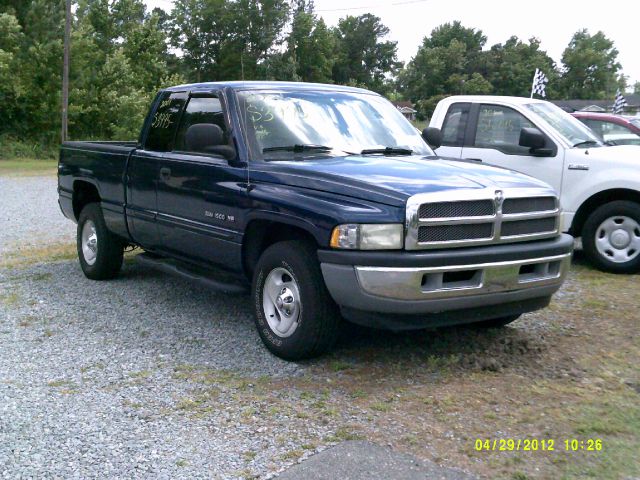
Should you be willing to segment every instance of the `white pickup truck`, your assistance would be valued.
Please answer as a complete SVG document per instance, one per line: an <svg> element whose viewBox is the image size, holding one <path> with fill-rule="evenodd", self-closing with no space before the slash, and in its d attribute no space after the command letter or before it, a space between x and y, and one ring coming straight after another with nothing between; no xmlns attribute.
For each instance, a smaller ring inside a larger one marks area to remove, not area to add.
<svg viewBox="0 0 640 480"><path fill-rule="evenodd" d="M617 273L628 273L640 271L640 147L631 145L617 146L606 146L583 124L550 102L527 98L492 96L453 96L440 101L424 134L440 156L467 159L507 168L533 176L550 184L560 195L562 212L562 230L582 239L584 251L590 260L600 269Z"/></svg>

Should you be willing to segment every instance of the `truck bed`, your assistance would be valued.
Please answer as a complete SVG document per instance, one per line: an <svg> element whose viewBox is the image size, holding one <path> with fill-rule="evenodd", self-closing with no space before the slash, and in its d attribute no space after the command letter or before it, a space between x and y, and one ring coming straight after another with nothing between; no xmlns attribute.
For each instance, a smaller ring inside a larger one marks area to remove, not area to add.
<svg viewBox="0 0 640 480"><path fill-rule="evenodd" d="M138 142L132 141L68 141L61 145L58 170L59 185L58 189L61 209L66 216L76 221L78 212L73 209L73 192L89 186L97 191L106 221L110 229L124 238L128 237L125 218L124 206L126 202L124 180L129 156L136 148Z"/></svg>

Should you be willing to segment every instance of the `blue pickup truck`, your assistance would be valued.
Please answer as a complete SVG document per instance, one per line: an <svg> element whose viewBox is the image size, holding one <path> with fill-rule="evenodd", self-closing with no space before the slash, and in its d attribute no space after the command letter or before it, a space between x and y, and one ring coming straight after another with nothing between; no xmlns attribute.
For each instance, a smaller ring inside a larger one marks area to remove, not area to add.
<svg viewBox="0 0 640 480"><path fill-rule="evenodd" d="M145 250L137 258L148 265L187 276L228 292L250 291L257 329L265 345L277 356L291 360L316 356L330 349L342 318L364 325L394 330L428 328L469 323L487 327L504 326L523 313L544 308L565 277L571 260L572 238L559 232L559 200L548 184L508 170L437 157L426 140L437 145L438 132L428 129L421 134L386 99L366 90L332 85L245 81L181 85L161 91L154 100L137 142L66 142L62 145L58 170L60 207L65 216L77 223L77 247L81 268L88 279L103 280L115 277L121 269L124 249L133 245Z"/></svg>

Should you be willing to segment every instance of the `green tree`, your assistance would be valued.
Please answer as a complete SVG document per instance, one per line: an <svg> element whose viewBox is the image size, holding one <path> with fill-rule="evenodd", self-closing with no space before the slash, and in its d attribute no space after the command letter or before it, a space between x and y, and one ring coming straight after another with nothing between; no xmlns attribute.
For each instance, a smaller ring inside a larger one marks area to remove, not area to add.
<svg viewBox="0 0 640 480"><path fill-rule="evenodd" d="M382 24L380 18L370 14L365 14L357 17L348 16L340 20L337 27L333 30L336 41L336 52L332 75L335 82L341 84L351 84L360 85L378 92L383 93L391 89L386 77L396 74L402 64L397 59L397 42L382 40L389 34L389 28Z"/></svg>
<svg viewBox="0 0 640 480"><path fill-rule="evenodd" d="M619 74L622 65L617 61L618 50L614 47L614 43L600 31L593 35L589 34L587 30L583 29L574 34L568 46L564 51L562 57L563 71L561 84L563 93L567 98L582 99L600 99L611 98L619 87L624 87L624 79Z"/></svg>
<svg viewBox="0 0 640 480"><path fill-rule="evenodd" d="M546 91L548 98L558 97L556 91L560 88L558 80L559 76L554 61L548 56L546 52L540 49L540 41L534 37L525 42L521 41L518 37L512 36L503 44L495 44L489 51L483 52L479 60L478 71L482 73L492 85L495 93L502 95L517 96L529 96L533 78L536 68L541 69L549 79Z"/></svg>
<svg viewBox="0 0 640 480"><path fill-rule="evenodd" d="M149 104L156 91L169 83L180 83L182 79L172 76L167 67L167 48L166 39L159 25L160 17L156 12L149 14L141 0L117 0L110 2L103 0L83 0L77 11L77 18L72 35L72 58L70 104L70 135L74 138L92 138L131 139L136 137Z"/></svg>
<svg viewBox="0 0 640 480"><path fill-rule="evenodd" d="M172 11L171 34L171 44L183 52L182 60L189 78L196 81L210 81L235 78L251 79L265 77L269 58L274 53L274 49L283 42L283 30L288 18L289 8L287 0L177 0Z"/></svg>
<svg viewBox="0 0 640 480"><path fill-rule="evenodd" d="M399 90L408 98L418 105L418 110L421 117L428 117L436 104L435 100L454 94L487 94L493 92L493 87L480 71L482 49L487 39L480 30L464 27L458 21L442 25L434 29L429 36L425 37L416 54L400 74L398 81Z"/></svg>
<svg viewBox="0 0 640 480"><path fill-rule="evenodd" d="M23 42L23 37L22 30L17 18L13 14L7 13L0 13L0 102L3 120L0 126L0 134L9 132L13 129L17 121L18 100L21 90L19 80L14 74L19 68L19 49Z"/></svg>
<svg viewBox="0 0 640 480"><path fill-rule="evenodd" d="M8 36L18 41L19 48L12 55L11 70L13 74L8 87L13 90L15 96L9 123L5 120L0 128L22 138L33 137L42 141L52 141L57 138L60 121L60 87L62 68L62 41L64 6L64 0L33 0L29 2L6 2L0 8L7 12L14 12L13 18L18 22L22 33L16 37L15 32L16 22L5 20L5 27L14 33Z"/></svg>
<svg viewBox="0 0 640 480"><path fill-rule="evenodd" d="M288 58L287 62L295 64L295 75L289 78L282 79L299 80L310 82L332 83L332 69L334 62L334 38L323 19L317 19L310 6L305 2L301 2L294 11L291 27L291 31L287 38L287 50L284 56Z"/></svg>

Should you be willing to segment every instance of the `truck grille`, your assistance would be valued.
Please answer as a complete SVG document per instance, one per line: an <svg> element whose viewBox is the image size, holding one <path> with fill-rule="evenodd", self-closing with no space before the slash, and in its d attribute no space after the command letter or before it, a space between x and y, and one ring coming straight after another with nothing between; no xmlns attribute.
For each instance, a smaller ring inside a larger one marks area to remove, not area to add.
<svg viewBox="0 0 640 480"><path fill-rule="evenodd" d="M421 219L426 218L450 218L461 217L482 216L493 215L494 208L492 200L479 200L477 201L445 202L422 204L419 210L419 216Z"/></svg>
<svg viewBox="0 0 640 480"><path fill-rule="evenodd" d="M493 225L490 223L472 224L427 226L419 227L418 237L420 243L431 242L444 242L452 240L479 239L491 239L493 232Z"/></svg>
<svg viewBox="0 0 640 480"><path fill-rule="evenodd" d="M540 211L552 211L556 209L556 199L553 197L541 197L537 198L513 198L505 199L502 207L503 214L524 213Z"/></svg>
<svg viewBox="0 0 640 480"><path fill-rule="evenodd" d="M529 220L522 220L503 222L502 227L501 236L504 237L508 236L527 235L539 233L555 232L556 228L556 219L552 217L544 218Z"/></svg>
<svg viewBox="0 0 640 480"><path fill-rule="evenodd" d="M405 248L410 250L511 242L547 238L557 235L559 228L559 212L557 196L551 190L542 188L497 190L488 188L479 190L454 190L430 194L419 194L410 198L407 204L407 229Z"/></svg>

